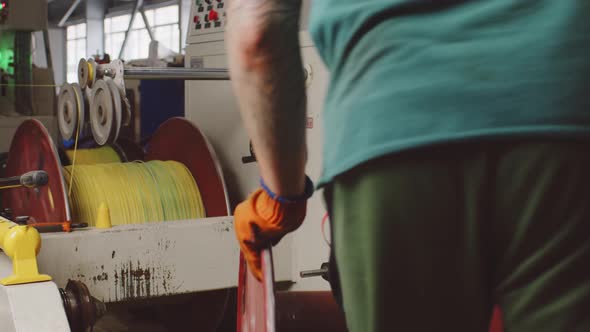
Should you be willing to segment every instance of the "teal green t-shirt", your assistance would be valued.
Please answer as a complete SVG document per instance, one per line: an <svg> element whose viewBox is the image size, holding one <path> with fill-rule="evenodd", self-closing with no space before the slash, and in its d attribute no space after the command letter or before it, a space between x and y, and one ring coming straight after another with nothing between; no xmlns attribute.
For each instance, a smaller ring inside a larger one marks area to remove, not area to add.
<svg viewBox="0 0 590 332"><path fill-rule="evenodd" d="M590 0L364 0L314 0L309 31L331 75L330 84L324 107L325 137L323 183L363 162L383 155L423 146L458 141L526 136L581 136L590 134Z"/></svg>

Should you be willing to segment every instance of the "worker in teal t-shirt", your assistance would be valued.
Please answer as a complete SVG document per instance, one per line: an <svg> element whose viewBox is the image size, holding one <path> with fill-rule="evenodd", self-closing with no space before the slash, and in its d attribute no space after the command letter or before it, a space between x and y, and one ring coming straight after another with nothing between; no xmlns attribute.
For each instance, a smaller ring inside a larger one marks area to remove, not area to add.
<svg viewBox="0 0 590 332"><path fill-rule="evenodd" d="M324 187L332 222L333 267L348 326L351 332L382 331L487 331L493 305L500 306L507 331L590 331L590 0L314 0L309 28L318 50L331 74L324 110L325 136L323 177L318 184ZM260 248L270 241L274 243L301 224L312 185L305 175L305 88L297 34L301 2L293 0L232 0L229 10L226 35L232 81L244 122L258 156L262 187L235 209L235 226L240 246L254 274L260 278Z"/></svg>

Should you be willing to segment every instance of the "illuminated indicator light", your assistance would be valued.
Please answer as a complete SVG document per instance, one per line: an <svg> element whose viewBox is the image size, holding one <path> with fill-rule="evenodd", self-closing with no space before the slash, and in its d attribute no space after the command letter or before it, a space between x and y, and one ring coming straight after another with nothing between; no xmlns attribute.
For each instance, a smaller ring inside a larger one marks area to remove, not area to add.
<svg viewBox="0 0 590 332"><path fill-rule="evenodd" d="M217 21L219 18L218 14L215 10L211 10L209 13L209 19L212 21Z"/></svg>

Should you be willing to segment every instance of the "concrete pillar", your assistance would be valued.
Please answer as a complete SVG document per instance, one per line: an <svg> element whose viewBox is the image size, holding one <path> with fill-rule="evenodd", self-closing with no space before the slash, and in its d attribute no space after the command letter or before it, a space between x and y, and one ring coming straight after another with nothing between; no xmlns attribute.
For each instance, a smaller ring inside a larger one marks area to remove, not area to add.
<svg viewBox="0 0 590 332"><path fill-rule="evenodd" d="M87 28L87 35L86 50L87 56L102 55L104 52L104 27L103 23L105 16L105 0L87 0L85 3L85 8Z"/></svg>

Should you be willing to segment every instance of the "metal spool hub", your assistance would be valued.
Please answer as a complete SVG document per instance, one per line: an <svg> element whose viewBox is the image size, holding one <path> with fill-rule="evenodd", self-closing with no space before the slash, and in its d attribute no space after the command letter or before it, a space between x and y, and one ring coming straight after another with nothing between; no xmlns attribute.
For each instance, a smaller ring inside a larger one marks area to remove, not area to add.
<svg viewBox="0 0 590 332"><path fill-rule="evenodd" d="M85 120L85 113L86 109L84 96L80 87L77 83L70 84L66 83L61 87L58 99L58 124L61 137L67 140L71 139L75 137L76 132L82 132Z"/></svg>
<svg viewBox="0 0 590 332"><path fill-rule="evenodd" d="M89 291L86 285L80 281L70 280L67 284L65 289L60 289L60 293L69 323L72 332L84 332L94 325L99 318L103 316L106 311L106 305L90 295Z"/></svg>

